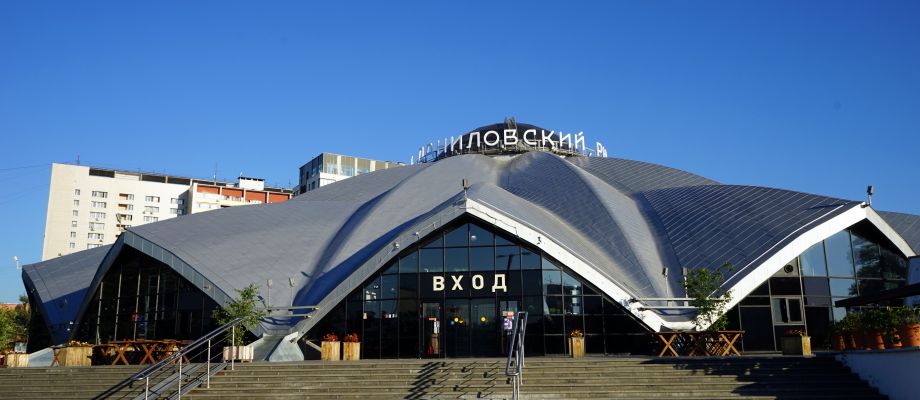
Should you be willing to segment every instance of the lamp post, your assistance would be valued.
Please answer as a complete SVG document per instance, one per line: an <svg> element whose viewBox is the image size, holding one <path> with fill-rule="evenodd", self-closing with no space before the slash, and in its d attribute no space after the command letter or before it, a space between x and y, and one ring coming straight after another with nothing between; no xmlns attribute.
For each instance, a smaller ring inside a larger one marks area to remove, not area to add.
<svg viewBox="0 0 920 400"><path fill-rule="evenodd" d="M21 270L21 266L20 261L18 257L14 255L12 258L15 264L15 266L17 270Z"/></svg>

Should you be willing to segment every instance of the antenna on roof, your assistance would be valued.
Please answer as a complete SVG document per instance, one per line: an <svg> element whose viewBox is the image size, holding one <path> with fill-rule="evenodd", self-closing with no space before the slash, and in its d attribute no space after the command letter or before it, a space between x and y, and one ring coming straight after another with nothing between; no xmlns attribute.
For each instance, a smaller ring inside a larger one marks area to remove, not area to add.
<svg viewBox="0 0 920 400"><path fill-rule="evenodd" d="M515 117L511 116L513 117L506 117L505 120L505 124L508 129L517 129L516 120L515 122Z"/></svg>
<svg viewBox="0 0 920 400"><path fill-rule="evenodd" d="M872 205L872 197L874 193L874 189L872 185L868 185L866 190L868 199L867 206L871 207Z"/></svg>

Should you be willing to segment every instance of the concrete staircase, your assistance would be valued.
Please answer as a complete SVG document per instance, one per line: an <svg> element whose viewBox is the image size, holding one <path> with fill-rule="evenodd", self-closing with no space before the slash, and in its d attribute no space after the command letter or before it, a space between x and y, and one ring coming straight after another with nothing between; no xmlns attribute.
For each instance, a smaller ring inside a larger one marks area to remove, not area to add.
<svg viewBox="0 0 920 400"><path fill-rule="evenodd" d="M527 359L521 398L530 399L875 399L885 398L832 358L742 357L728 358L659 359L655 358L590 358L579 360L543 358ZM265 399L288 398L323 399L509 399L511 387L504 373L504 360L488 359L435 361L415 360L384 360L325 363L318 362L256 363L236 366L235 371L225 370L211 380L210 388L198 388L184 399Z"/></svg>
<svg viewBox="0 0 920 400"><path fill-rule="evenodd" d="M0 399L115 399L133 399L143 395L144 382L129 383L127 379L141 370L142 366L131 365L125 366L61 367L13 368L0 368ZM151 379L151 388L159 383L166 376L156 375Z"/></svg>

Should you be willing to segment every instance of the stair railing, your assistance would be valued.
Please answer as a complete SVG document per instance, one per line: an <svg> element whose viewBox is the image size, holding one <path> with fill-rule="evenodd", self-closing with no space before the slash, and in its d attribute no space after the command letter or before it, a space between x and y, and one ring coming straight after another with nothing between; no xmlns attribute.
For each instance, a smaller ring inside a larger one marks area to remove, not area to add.
<svg viewBox="0 0 920 400"><path fill-rule="evenodd" d="M171 386L177 385L177 391L171 397L181 400L183 388L183 364L187 366L186 371L188 375L191 365L190 360L204 358L205 371L199 376L198 385L203 378L206 387L210 387L210 376L227 366L225 361L216 362L212 360L220 360L223 355L219 350L212 355L212 347L226 345L227 338L218 337L230 331L229 345L235 341L237 327L242 327L243 318L237 318L208 333L191 343L165 357L129 378L129 382L144 381L145 386L143 399L147 400L151 397L150 377L171 365L178 365L175 381L167 379L155 389L154 397L165 395L171 391ZM230 356L230 369L234 370L236 354ZM246 331L244 327L239 334L244 335ZM212 363L217 367L212 372Z"/></svg>
<svg viewBox="0 0 920 400"><path fill-rule="evenodd" d="M520 389L523 382L522 372L524 365L524 343L526 331L528 313L525 311L520 311L516 313L513 321L512 336L509 345L509 349L506 363L505 374L512 379L513 400L518 400L520 395Z"/></svg>

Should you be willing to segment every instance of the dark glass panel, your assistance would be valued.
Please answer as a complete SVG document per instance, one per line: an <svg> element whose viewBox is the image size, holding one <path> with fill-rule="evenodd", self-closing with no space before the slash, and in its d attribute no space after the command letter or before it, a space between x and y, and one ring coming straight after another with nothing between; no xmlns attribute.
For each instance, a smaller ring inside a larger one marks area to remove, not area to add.
<svg viewBox="0 0 920 400"><path fill-rule="evenodd" d="M858 294L855 280L851 279L836 279L833 278L829 279L830 285L831 295L837 297L850 297L855 296Z"/></svg>
<svg viewBox="0 0 920 400"><path fill-rule="evenodd" d="M503 247L495 247L495 267L496 271L504 271L519 270L521 258L520 253L520 248L517 246L507 246Z"/></svg>
<svg viewBox="0 0 920 400"><path fill-rule="evenodd" d="M364 336L362 340L362 346L363 358L380 358L380 301L365 301L364 306L364 313L363 326ZM326 333L319 332L320 337Z"/></svg>
<svg viewBox="0 0 920 400"><path fill-rule="evenodd" d="M842 231L837 233L825 240L826 254L828 270L829 276L840 277L850 277L854 276L854 272L853 255L850 242L849 231Z"/></svg>
<svg viewBox="0 0 920 400"><path fill-rule="evenodd" d="M568 315L564 317L565 325L565 331L568 336L576 329L582 331L584 334L584 317L580 315Z"/></svg>
<svg viewBox="0 0 920 400"><path fill-rule="evenodd" d="M444 253L443 249L438 248L436 249L421 249L419 252L420 272L442 272L444 263L443 259L444 257Z"/></svg>
<svg viewBox="0 0 920 400"><path fill-rule="evenodd" d="M805 306L831 306L831 301L830 297L818 296L805 296Z"/></svg>
<svg viewBox="0 0 920 400"><path fill-rule="evenodd" d="M561 335L545 335L544 338L546 355L557 355L566 353L566 346L565 342L567 338Z"/></svg>
<svg viewBox="0 0 920 400"><path fill-rule="evenodd" d="M595 315L584 316L585 332L587 334L603 334L603 316Z"/></svg>
<svg viewBox="0 0 920 400"><path fill-rule="evenodd" d="M547 257L543 257L542 260L542 269L546 270L557 271L561 268L557 265Z"/></svg>
<svg viewBox="0 0 920 400"><path fill-rule="evenodd" d="M824 247L823 242L819 242L804 252L799 258L802 272L804 276L826 276L827 272Z"/></svg>
<svg viewBox="0 0 920 400"><path fill-rule="evenodd" d="M584 296L584 312L589 315L596 314L603 314L603 307L602 305L603 301L602 297L598 296Z"/></svg>
<svg viewBox="0 0 920 400"><path fill-rule="evenodd" d="M468 246L468 224L464 224L446 233L444 237L444 243L445 247L451 247Z"/></svg>
<svg viewBox="0 0 920 400"><path fill-rule="evenodd" d="M535 316L539 316L543 314L544 304L542 296L524 296L523 299L523 311L528 311L529 318Z"/></svg>
<svg viewBox="0 0 920 400"><path fill-rule="evenodd" d="M470 224L469 238L470 242L470 246L490 246L490 247L494 245L494 235L489 231L483 228L476 224Z"/></svg>
<svg viewBox="0 0 920 400"><path fill-rule="evenodd" d="M469 298L472 285L471 282L471 275L467 272L461 272L457 273L449 273L445 274L445 296L448 298Z"/></svg>
<svg viewBox="0 0 920 400"><path fill-rule="evenodd" d="M562 334L565 332L564 328L564 317L560 315L543 315L544 327L544 334Z"/></svg>
<svg viewBox="0 0 920 400"><path fill-rule="evenodd" d="M907 260L903 258L896 253L884 247L880 247L881 252L882 270L882 275L884 279L901 280L907 279L907 273L908 265Z"/></svg>
<svg viewBox="0 0 920 400"><path fill-rule="evenodd" d="M740 313L741 329L745 331L741 339L743 351L771 351L775 350L771 312L770 307L740 307Z"/></svg>
<svg viewBox="0 0 920 400"><path fill-rule="evenodd" d="M374 277L365 284L364 289L364 300L375 300L380 299L381 294L380 289L380 277Z"/></svg>
<svg viewBox="0 0 920 400"><path fill-rule="evenodd" d="M471 331L471 352L473 356L495 356L501 354L501 350L498 345L499 343L500 322L496 312L496 304L494 298L475 298L471 300L471 319L470 323Z"/></svg>
<svg viewBox="0 0 920 400"><path fill-rule="evenodd" d="M424 248L438 248L443 247L444 242L443 241L443 232L438 232L433 235L424 242L422 246Z"/></svg>
<svg viewBox="0 0 920 400"><path fill-rule="evenodd" d="M383 274L395 274L399 272L398 263L394 261L385 266L383 269Z"/></svg>
<svg viewBox="0 0 920 400"><path fill-rule="evenodd" d="M601 293L600 292L591 287L588 283L583 283L582 286L582 290L584 295L598 295Z"/></svg>
<svg viewBox="0 0 920 400"><path fill-rule="evenodd" d="M803 321L802 314L802 308L801 301L797 298L791 298L787 300L789 308L790 321Z"/></svg>
<svg viewBox="0 0 920 400"><path fill-rule="evenodd" d="M381 279L380 299L396 299L398 294L398 275L384 275Z"/></svg>
<svg viewBox="0 0 920 400"><path fill-rule="evenodd" d="M528 314L528 321L526 333L525 348L525 354L529 356L537 356L544 355L543 326L542 316L540 315Z"/></svg>
<svg viewBox="0 0 920 400"><path fill-rule="evenodd" d="M380 358L394 358L398 356L398 324L397 301L394 300L380 301L381 309L381 315L382 319L381 323Z"/></svg>
<svg viewBox="0 0 920 400"><path fill-rule="evenodd" d="M500 295L507 296L514 296L516 297L522 294L522 281L521 271L518 270L514 271L505 271L497 273L496 275L501 274L505 275L505 279L507 290L506 292L496 289L496 293ZM536 290L539 292L539 285Z"/></svg>
<svg viewBox="0 0 920 400"><path fill-rule="evenodd" d="M812 344L813 348L825 350L829 348L829 342L824 338L828 338L831 319L831 311L830 307L806 307L805 310L807 329L808 333L812 338L816 338Z"/></svg>
<svg viewBox="0 0 920 400"><path fill-rule="evenodd" d="M562 286L561 275L559 271L548 271L544 270L542 275L543 287L543 293L550 295L562 295Z"/></svg>
<svg viewBox="0 0 920 400"><path fill-rule="evenodd" d="M507 234L500 232L495 234L495 246L513 245L515 244L515 240L505 236Z"/></svg>
<svg viewBox="0 0 920 400"><path fill-rule="evenodd" d="M399 297L402 299L416 299L419 294L419 281L419 274L401 274L399 277Z"/></svg>
<svg viewBox="0 0 920 400"><path fill-rule="evenodd" d="M623 307L610 301L610 300L604 297L604 315L624 315L625 313Z"/></svg>
<svg viewBox="0 0 920 400"><path fill-rule="evenodd" d="M563 314L564 311L563 306L563 296L544 296L544 314Z"/></svg>
<svg viewBox="0 0 920 400"><path fill-rule="evenodd" d="M542 259L541 258L538 251L525 247L521 247L521 268L526 270L533 269L537 270L541 268Z"/></svg>
<svg viewBox="0 0 920 400"><path fill-rule="evenodd" d="M580 315L584 313L582 301L582 296L564 296L565 309L565 313L571 315Z"/></svg>
<svg viewBox="0 0 920 400"><path fill-rule="evenodd" d="M445 304L447 325L445 330L447 335L445 339L446 345L446 355L449 357L467 357L470 355L469 316L469 299L448 299Z"/></svg>
<svg viewBox="0 0 920 400"><path fill-rule="evenodd" d="M770 297L751 297L749 296L741 301L739 305L748 306L770 306Z"/></svg>
<svg viewBox="0 0 920 400"><path fill-rule="evenodd" d="M422 298L430 299L433 298L443 298L446 289L449 288L449 278L443 274L437 273L427 273L423 274L419 274L419 289ZM435 282L439 280L443 283L444 289L437 291L435 290Z"/></svg>
<svg viewBox="0 0 920 400"><path fill-rule="evenodd" d="M359 335L359 339L363 341L364 339L362 330L363 312L363 303L359 301L348 301L346 309L347 313L346 316L346 333L355 333Z"/></svg>
<svg viewBox="0 0 920 400"><path fill-rule="evenodd" d="M562 272L562 282L564 295L569 296L577 296L582 294L582 285L580 281L574 277L565 272Z"/></svg>
<svg viewBox="0 0 920 400"><path fill-rule="evenodd" d="M494 247L475 247L469 249L469 263L471 271L494 271L494 262L495 258L494 253Z"/></svg>
<svg viewBox="0 0 920 400"><path fill-rule="evenodd" d="M445 272L461 272L469 270L468 255L468 248L464 247L462 248L449 248L445 249Z"/></svg>
<svg viewBox="0 0 920 400"><path fill-rule="evenodd" d="M764 282L764 283L756 288L749 296L769 296L769 284L768 282Z"/></svg>
<svg viewBox="0 0 920 400"><path fill-rule="evenodd" d="M809 296L830 296L830 290L829 286L828 279L824 278L810 277L805 277L803 280L804 295Z"/></svg>
<svg viewBox="0 0 920 400"><path fill-rule="evenodd" d="M399 273L417 273L419 260L418 259L418 251L413 251L400 258L399 265Z"/></svg>
<svg viewBox="0 0 920 400"><path fill-rule="evenodd" d="M860 279L858 282L859 290L859 294L862 295L871 294L879 292L885 289L884 284L882 280L877 280Z"/></svg>
<svg viewBox="0 0 920 400"><path fill-rule="evenodd" d="M469 285L471 296L478 297L492 297L496 294L492 290L495 278L493 272L479 272L470 274L469 281L464 284L464 288Z"/></svg>
<svg viewBox="0 0 920 400"><path fill-rule="evenodd" d="M772 278L769 280L771 291L773 295L801 295L801 288L799 278L794 278L780 277L778 278Z"/></svg>
<svg viewBox="0 0 920 400"><path fill-rule="evenodd" d="M522 291L524 295L541 295L543 292L542 283L542 272L539 270L526 270L522 272Z"/></svg>
<svg viewBox="0 0 920 400"><path fill-rule="evenodd" d="M880 261L879 246L875 243L866 239L855 233L852 235L853 249L856 259L856 268L858 277L869 278L882 278L881 263Z"/></svg>
<svg viewBox="0 0 920 400"><path fill-rule="evenodd" d="M605 353L604 342L604 336L600 335L589 335L585 337L585 349L586 353L597 354L601 354Z"/></svg>

